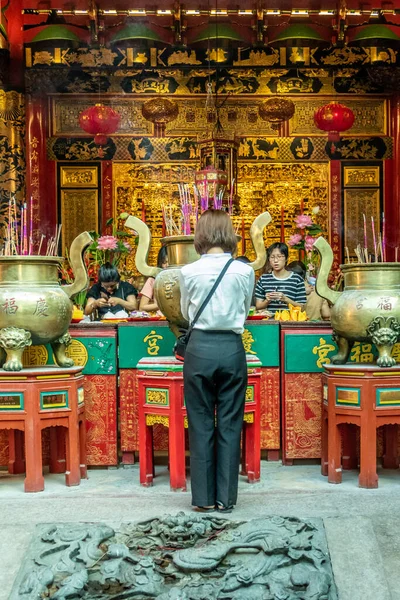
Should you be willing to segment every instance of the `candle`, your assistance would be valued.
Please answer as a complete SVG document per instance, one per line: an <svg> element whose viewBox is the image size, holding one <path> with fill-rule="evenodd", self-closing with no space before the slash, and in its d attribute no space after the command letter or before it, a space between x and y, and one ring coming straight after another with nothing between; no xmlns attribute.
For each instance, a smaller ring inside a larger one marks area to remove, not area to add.
<svg viewBox="0 0 400 600"><path fill-rule="evenodd" d="M300 214L303 214L304 210L304 202L303 198L300 202Z"/></svg>
<svg viewBox="0 0 400 600"><path fill-rule="evenodd" d="M363 214L364 230L364 248L367 248L368 244L367 243L367 233L366 218L365 214Z"/></svg>
<svg viewBox="0 0 400 600"><path fill-rule="evenodd" d="M242 218L241 225L241 236L242 240L241 241L242 249L241 254L244 255L245 255L246 248L245 233L245 229L244 218Z"/></svg>
<svg viewBox="0 0 400 600"><path fill-rule="evenodd" d="M284 243L285 241L284 221L284 209L283 205L281 205L281 209L280 228L280 239L281 243Z"/></svg>

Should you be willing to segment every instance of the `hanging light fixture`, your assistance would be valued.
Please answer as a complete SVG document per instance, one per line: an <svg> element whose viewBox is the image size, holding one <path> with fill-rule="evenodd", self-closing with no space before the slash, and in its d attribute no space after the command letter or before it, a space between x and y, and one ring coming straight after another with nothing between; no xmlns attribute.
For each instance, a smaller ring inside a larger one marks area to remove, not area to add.
<svg viewBox="0 0 400 600"><path fill-rule="evenodd" d="M317 127L323 131L328 132L328 141L336 142L340 140L340 133L346 131L354 125L355 116L352 110L343 104L336 102L331 102L316 110L314 114L314 122Z"/></svg>
<svg viewBox="0 0 400 600"><path fill-rule="evenodd" d="M295 105L291 100L286 98L277 96L267 100L259 106L259 114L262 119L270 123L273 129L279 131L281 125L292 118L295 112Z"/></svg>
<svg viewBox="0 0 400 600"><path fill-rule="evenodd" d="M154 133L155 137L165 137L165 132L167 123L174 121L177 117L179 113L179 108L176 102L170 100L161 96L146 101L142 106L142 114L144 118L154 124Z"/></svg>
<svg viewBox="0 0 400 600"><path fill-rule="evenodd" d="M213 124L212 131L205 134L204 138L198 142L198 146L200 157L200 168L195 175L195 181L201 195L211 198L221 193L234 204L238 204L237 187L237 160L239 144L234 136L230 137L228 133L224 132L220 117L220 110L227 100L227 96L218 100L219 75L218 66L216 70L215 91L214 93L211 78L211 62L212 50L218 56L221 40L240 39L228 33L225 26L216 22L209 25L203 33L202 41L207 41L207 48L209 76L206 86L207 95L206 100L206 110L210 120ZM215 14L218 14L218 6L216 1ZM213 49L209 43L213 41ZM196 41L200 41L199 35Z"/></svg>
<svg viewBox="0 0 400 600"><path fill-rule="evenodd" d="M79 123L81 128L86 132L94 136L94 140L95 144L101 147L107 143L108 136L117 130L120 120L120 115L110 107L99 103L82 111L79 116ZM99 156L101 156L101 151L99 151Z"/></svg>

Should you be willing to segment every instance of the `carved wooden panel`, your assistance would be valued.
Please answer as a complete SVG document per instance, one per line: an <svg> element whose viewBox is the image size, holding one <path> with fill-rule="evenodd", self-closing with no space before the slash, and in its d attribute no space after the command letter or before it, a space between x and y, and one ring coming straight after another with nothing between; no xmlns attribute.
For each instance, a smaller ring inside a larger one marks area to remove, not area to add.
<svg viewBox="0 0 400 600"><path fill-rule="evenodd" d="M354 250L358 244L364 245L364 222L363 215L365 214L367 222L367 240L369 252L373 252L373 245L371 221L371 216L373 216L375 223L375 229L378 233L380 229L380 193L379 189L346 189L344 192L344 246L348 248L351 256L355 256Z"/></svg>
<svg viewBox="0 0 400 600"><path fill-rule="evenodd" d="M83 187L85 188L98 187L98 168L95 166L90 166L84 167L75 165L73 166L62 166L60 169L60 186L64 188L66 187L71 188L79 188Z"/></svg>
<svg viewBox="0 0 400 600"><path fill-rule="evenodd" d="M99 227L98 194L98 189L65 189L61 191L61 221L63 225L62 232L62 249L64 254L65 248L69 248L71 243L75 237L84 231L98 231Z"/></svg>

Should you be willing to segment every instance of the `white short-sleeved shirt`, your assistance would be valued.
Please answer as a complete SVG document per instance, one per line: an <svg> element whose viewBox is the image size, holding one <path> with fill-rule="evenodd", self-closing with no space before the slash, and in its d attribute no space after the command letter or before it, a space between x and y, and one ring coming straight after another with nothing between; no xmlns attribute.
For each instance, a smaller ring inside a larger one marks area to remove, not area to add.
<svg viewBox="0 0 400 600"><path fill-rule="evenodd" d="M247 317L251 302L255 278L253 269L248 265L240 261L235 260L231 264L208 304L195 325L195 329L208 330L221 330L232 331L239 334L244 332L244 322ZM183 267L180 272L181 310L184 317L191 322L204 301L227 261L232 257L229 253L203 254L199 260Z"/></svg>

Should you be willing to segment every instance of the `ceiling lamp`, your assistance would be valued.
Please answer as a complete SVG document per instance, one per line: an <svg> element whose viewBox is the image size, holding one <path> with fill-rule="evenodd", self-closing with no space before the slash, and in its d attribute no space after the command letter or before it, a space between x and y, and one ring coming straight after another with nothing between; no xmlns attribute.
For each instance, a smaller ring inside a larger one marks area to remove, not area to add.
<svg viewBox="0 0 400 600"><path fill-rule="evenodd" d="M144 118L154 124L154 133L155 137L164 137L167 123L174 121L177 117L179 113L179 108L176 102L160 96L146 101L142 106L142 114Z"/></svg>
<svg viewBox="0 0 400 600"><path fill-rule="evenodd" d="M316 110L314 114L314 122L317 127L323 131L328 132L328 141L336 142L340 140L340 133L346 131L352 127L354 122L355 117L353 111L346 106L337 102L331 102Z"/></svg>
<svg viewBox="0 0 400 600"><path fill-rule="evenodd" d="M236 30L226 23L211 23L197 34L191 41L191 44L199 44L203 42L213 41L217 41L223 46L237 42L242 43L243 39Z"/></svg>
<svg viewBox="0 0 400 600"><path fill-rule="evenodd" d="M309 25L297 23L297 24L290 25L279 31L275 36L270 39L269 43L271 46L284 47L315 47L328 43L317 30L317 29Z"/></svg>
<svg viewBox="0 0 400 600"><path fill-rule="evenodd" d="M259 107L259 114L262 119L270 123L273 129L279 131L281 124L291 119L295 112L295 106L292 100L282 97L274 97L262 103Z"/></svg>
<svg viewBox="0 0 400 600"><path fill-rule="evenodd" d="M161 39L157 32L148 27L142 23L133 23L119 30L111 39L111 44L119 47L124 46L128 46L139 45L151 47L155 45L163 44L164 45L168 43Z"/></svg>
<svg viewBox="0 0 400 600"><path fill-rule="evenodd" d="M110 107L99 103L84 110L79 114L79 122L80 126L85 132L94 136L94 141L96 145L101 146L106 145L108 136L117 130L120 120L120 115Z"/></svg>
<svg viewBox="0 0 400 600"><path fill-rule="evenodd" d="M80 38L72 31L67 27L63 25L48 25L43 27L39 33L37 33L29 43L36 44L42 44L57 43L58 48L60 45L75 46L80 45L81 41Z"/></svg>
<svg viewBox="0 0 400 600"><path fill-rule="evenodd" d="M357 28L355 35L349 41L349 45L352 45L364 47L399 47L400 38L391 28L386 25L380 24L375 25L368 25L364 27Z"/></svg>

